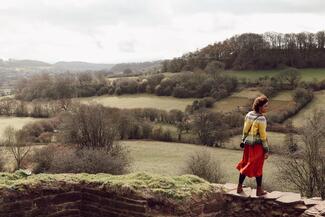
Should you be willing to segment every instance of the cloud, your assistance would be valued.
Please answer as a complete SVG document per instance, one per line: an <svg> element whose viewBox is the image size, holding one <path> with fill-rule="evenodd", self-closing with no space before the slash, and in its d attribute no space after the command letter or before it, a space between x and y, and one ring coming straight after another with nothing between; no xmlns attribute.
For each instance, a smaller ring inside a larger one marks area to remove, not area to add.
<svg viewBox="0 0 325 217"><path fill-rule="evenodd" d="M196 50L216 41L221 41L234 35L246 32L255 32L262 33L267 31L290 32L310 31L314 32L325 29L321 21L325 19L325 0L319 0L227 0L89 0L2 0L0 7L0 58L30 58L53 62L61 60L75 60L112 63L117 62L143 61L180 56L187 52Z"/></svg>
<svg viewBox="0 0 325 217"><path fill-rule="evenodd" d="M135 41L122 41L118 43L119 49L122 52L130 53L134 53L135 51Z"/></svg>
<svg viewBox="0 0 325 217"><path fill-rule="evenodd" d="M172 3L176 9L177 13L187 13L210 12L219 13L219 12L235 14L250 14L273 13L271 14L280 13L316 13L325 14L325 1L321 0L271 0L226 0L228 1L220 0L203 0L199 1L193 0L176 0Z"/></svg>

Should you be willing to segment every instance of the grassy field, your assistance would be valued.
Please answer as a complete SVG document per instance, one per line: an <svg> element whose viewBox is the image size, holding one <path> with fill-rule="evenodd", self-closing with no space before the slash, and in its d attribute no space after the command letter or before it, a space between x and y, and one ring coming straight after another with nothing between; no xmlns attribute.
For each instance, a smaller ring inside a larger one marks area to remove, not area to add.
<svg viewBox="0 0 325 217"><path fill-rule="evenodd" d="M226 74L229 75L234 76L238 78L244 78L254 80L259 79L257 78L267 76L271 77L276 75L280 73L282 71L280 70L245 70L241 71L226 71ZM324 67L319 69L299 69L300 73L301 72L303 82L304 81L312 81L315 79L319 81L325 79L325 71Z"/></svg>
<svg viewBox="0 0 325 217"><path fill-rule="evenodd" d="M131 95L113 96L109 96L91 97L75 99L76 100L80 100L81 103L88 103L86 104L96 103L101 104L105 106L130 109L131 108L153 108L165 110L170 111L168 110L176 109L184 111L187 105L192 104L194 98L181 99L173 97L167 96L158 96L147 94L133 94Z"/></svg>
<svg viewBox="0 0 325 217"><path fill-rule="evenodd" d="M307 118L311 116L316 110L325 110L325 90L320 91L314 92L314 96L313 100L296 115L289 119L287 120L291 120L294 126L297 127L301 127L305 125L306 121Z"/></svg>
<svg viewBox="0 0 325 217"><path fill-rule="evenodd" d="M287 90L289 91L282 91L277 94L273 97L272 96L272 100L283 101L293 101L293 91L291 90Z"/></svg>
<svg viewBox="0 0 325 217"><path fill-rule="evenodd" d="M271 132L267 132L267 134L270 150L274 153L280 154L288 150L286 143L286 135L285 133ZM241 139L241 135L238 135L231 137L224 145L225 148L235 150L241 150L241 148L239 146ZM294 137L296 140L298 147L302 148L301 140L297 137L300 137L298 135L294 135Z"/></svg>
<svg viewBox="0 0 325 217"><path fill-rule="evenodd" d="M274 70L244 70L240 71L234 70L229 70L225 71L225 74L228 75L237 77L239 79L245 79L252 80L252 81L265 76L273 77L279 74L282 70L276 69L272 69ZM305 69L299 69L300 73L301 72L303 82L304 81L312 81L315 79L319 81L325 79L325 68L307 68ZM172 76L179 74L177 73L163 73L164 75L169 77Z"/></svg>
<svg viewBox="0 0 325 217"><path fill-rule="evenodd" d="M107 77L106 80L112 82L119 79L124 79L122 78L136 80L140 77L138 76L130 76L128 77Z"/></svg>
<svg viewBox="0 0 325 217"><path fill-rule="evenodd" d="M225 112L234 111L242 108L246 106L250 106L250 104L255 97L261 95L261 92L255 89L251 88L247 89L244 89L238 92L233 93L232 95L226 98L220 100L216 102L211 110L217 112ZM294 103L292 100L291 91L283 91L279 93L275 96L276 97L271 98L269 104L269 108L270 112L280 112L285 110Z"/></svg>
<svg viewBox="0 0 325 217"><path fill-rule="evenodd" d="M133 164L131 170L133 172L143 171L153 173L168 175L178 175L183 173L182 171L185 166L187 160L190 155L204 149L211 153L212 157L219 160L221 167L225 174L224 182L229 182L236 183L238 178L238 172L235 168L235 165L242 159L242 151L232 150L217 148L213 148L197 145L151 141L125 141L121 142L130 150L130 153L133 160ZM280 190L281 188L280 184L274 184L277 183L275 178L277 173L277 169L275 165L278 161L280 157L276 155L271 155L269 159L265 163L264 169L265 173L265 182L270 183Z"/></svg>
<svg viewBox="0 0 325 217"><path fill-rule="evenodd" d="M20 129L25 125L32 122L40 120L41 119L37 119L28 117L19 118L21 117L10 117L0 116L0 139L2 138L3 134L4 131L6 127L11 126L16 129Z"/></svg>
<svg viewBox="0 0 325 217"><path fill-rule="evenodd" d="M184 169L187 161L190 155L196 153L201 150L207 150L211 155L215 159L219 162L224 175L222 182L229 182L236 183L238 178L238 172L235 167L242 157L242 150L231 150L223 148L213 148L200 145L196 145L180 143L173 143L153 141L131 140L127 141L121 141L122 145L128 148L132 162L130 172L146 172L163 175L178 175L185 174ZM286 190L277 180L278 174L276 163L278 163L281 157L275 154L272 154L269 159L264 162L264 177L263 179L266 185L278 190ZM6 165L5 164L6 169L11 170L14 165L13 156L5 149L0 147L1 155L2 159L5 159ZM247 179L246 183L255 185L254 183L254 179ZM33 151L44 146L34 146L32 150Z"/></svg>
<svg viewBox="0 0 325 217"><path fill-rule="evenodd" d="M285 134L283 133L271 132L267 132L269 143L270 147L284 144L285 138ZM225 147L229 149L238 149L240 150L239 144L241 140L241 135L238 135L231 137L229 141L227 143L226 141Z"/></svg>
<svg viewBox="0 0 325 217"><path fill-rule="evenodd" d="M5 96L0 96L0 100L6 98L14 98L14 95L9 95Z"/></svg>

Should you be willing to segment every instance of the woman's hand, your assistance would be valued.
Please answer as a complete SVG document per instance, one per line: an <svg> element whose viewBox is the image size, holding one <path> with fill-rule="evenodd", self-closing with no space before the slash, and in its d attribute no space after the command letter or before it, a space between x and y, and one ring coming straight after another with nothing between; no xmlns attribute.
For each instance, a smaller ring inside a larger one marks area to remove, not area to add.
<svg viewBox="0 0 325 217"><path fill-rule="evenodd" d="M265 152L264 159L268 159L269 155L270 154L266 153Z"/></svg>

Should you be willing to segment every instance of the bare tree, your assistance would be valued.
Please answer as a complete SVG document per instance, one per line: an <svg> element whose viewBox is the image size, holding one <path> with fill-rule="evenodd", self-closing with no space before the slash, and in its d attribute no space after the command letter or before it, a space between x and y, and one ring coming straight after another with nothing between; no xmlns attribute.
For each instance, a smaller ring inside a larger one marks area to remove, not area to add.
<svg viewBox="0 0 325 217"><path fill-rule="evenodd" d="M286 84L289 85L290 88L293 89L297 87L301 79L301 73L295 68L287 68L279 74L279 78L282 83L282 84Z"/></svg>
<svg viewBox="0 0 325 217"><path fill-rule="evenodd" d="M68 114L63 120L62 129L64 141L66 143L71 143L78 144L80 148L89 148L93 149L98 148L104 148L109 151L113 146L113 144L118 134L117 122L118 114L114 114L114 110L106 108L100 105L75 105Z"/></svg>
<svg viewBox="0 0 325 217"><path fill-rule="evenodd" d="M215 81L219 75L223 72L225 68L225 64L219 61L213 61L209 63L208 63L205 69L206 72L212 76Z"/></svg>
<svg viewBox="0 0 325 217"><path fill-rule="evenodd" d="M325 127L325 119L324 112L315 112L312 117L308 120L307 124L301 131L301 140L304 146L302 147L300 151L293 153L289 153L286 157L282 159L278 166L281 172L281 180L291 183L303 194L309 197L316 196L320 196L325 200Z"/></svg>
<svg viewBox="0 0 325 217"><path fill-rule="evenodd" d="M24 135L23 131L19 130L18 131L14 129L14 128L10 126L5 129L4 134L3 144L14 158L16 163L16 169L18 169L22 168L22 164L25 159L30 151L31 150L31 146L30 146L24 142L25 135Z"/></svg>
<svg viewBox="0 0 325 217"><path fill-rule="evenodd" d="M204 149L205 150L200 150L197 152L191 154L186 162L183 172L187 174L192 174L200 177L210 182L219 183L221 182L224 177L224 172L220 166L220 162L218 160L214 159L211 155L208 150Z"/></svg>
<svg viewBox="0 0 325 217"><path fill-rule="evenodd" d="M199 139L202 144L210 146L221 146L227 139L227 133L226 131L227 127L224 123L224 116L220 113L213 113L207 110L201 109L194 114L193 127L193 131L197 134Z"/></svg>

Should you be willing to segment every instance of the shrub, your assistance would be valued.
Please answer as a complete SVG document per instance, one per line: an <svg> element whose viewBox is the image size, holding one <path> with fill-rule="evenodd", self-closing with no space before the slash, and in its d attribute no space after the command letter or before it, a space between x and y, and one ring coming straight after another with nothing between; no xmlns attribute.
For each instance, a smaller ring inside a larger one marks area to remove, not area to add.
<svg viewBox="0 0 325 217"><path fill-rule="evenodd" d="M301 105L302 106L306 105L306 104L312 100L313 96L313 95L312 91L301 88L296 88L298 89L295 89L293 93L293 97L294 101Z"/></svg>
<svg viewBox="0 0 325 217"><path fill-rule="evenodd" d="M51 172L58 173L82 173L80 172L89 173L108 173L116 175L122 174L126 173L129 165L129 161L128 154L126 150L120 146L114 146L111 152L107 152L101 149L84 149L70 152L57 156L53 162L51 166Z"/></svg>
<svg viewBox="0 0 325 217"><path fill-rule="evenodd" d="M152 130L152 136L151 134L152 139L160 141L172 141L172 136L170 130L165 130L160 126L155 126Z"/></svg>
<svg viewBox="0 0 325 217"><path fill-rule="evenodd" d="M53 133L48 132L44 132L40 134L38 138L38 142L43 143L50 143L52 141Z"/></svg>
<svg viewBox="0 0 325 217"><path fill-rule="evenodd" d="M325 199L325 155L324 148L325 134L324 125L325 123L324 112L316 111L312 115L307 121L307 124L300 130L300 139L302 142L302 147L298 154L294 153L294 154L289 153L286 157L281 159L278 163L278 167L281 173L281 180L290 183L298 189L300 193L308 197L312 197L319 196L323 199Z"/></svg>
<svg viewBox="0 0 325 217"><path fill-rule="evenodd" d="M53 119L50 120L44 121L40 121L28 124L23 127L22 130L25 133L26 137L26 142L45 142L47 143L51 141L54 130L57 129L59 122Z"/></svg>
<svg viewBox="0 0 325 217"><path fill-rule="evenodd" d="M66 143L78 144L80 148L105 148L109 150L113 144L118 135L118 112L114 113L115 111L114 109L106 108L101 105L77 105L63 118L63 122L61 126L63 137L63 142Z"/></svg>
<svg viewBox="0 0 325 217"><path fill-rule="evenodd" d="M221 182L224 176L224 174L222 170L221 169L220 164L217 160L213 159L210 153L206 150L202 150L200 151L192 154L187 161L184 169L184 173L191 174L198 176L210 182L219 183Z"/></svg>
<svg viewBox="0 0 325 217"><path fill-rule="evenodd" d="M226 131L228 127L225 123L224 120L224 115L221 113L216 113L200 109L194 115L192 125L193 132L197 135L200 141L203 145L214 146L221 146L228 138L228 132Z"/></svg>
<svg viewBox="0 0 325 217"><path fill-rule="evenodd" d="M108 173L116 175L123 174L127 172L130 164L130 160L128 150L116 143L108 153L106 149L101 148L91 149L84 148L84 149L67 148L67 147L50 146L46 147L35 152L32 160L35 165L34 168L34 172L37 173L45 172L52 173Z"/></svg>
<svg viewBox="0 0 325 217"><path fill-rule="evenodd" d="M34 165L33 170L34 173L38 173L49 172L51 167L51 165L55 155L58 154L57 148L58 147L53 145L49 145L45 147L40 149L35 150L32 156L31 157L31 163L32 161Z"/></svg>
<svg viewBox="0 0 325 217"><path fill-rule="evenodd" d="M5 163L2 157L0 159L0 172L4 172L4 167Z"/></svg>
<svg viewBox="0 0 325 217"><path fill-rule="evenodd" d="M33 106L30 116L31 114L31 117L38 118L48 118L50 115L50 113L49 109L45 107L38 103L35 103Z"/></svg>

